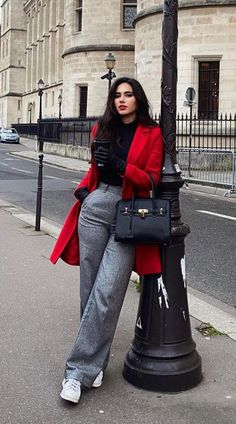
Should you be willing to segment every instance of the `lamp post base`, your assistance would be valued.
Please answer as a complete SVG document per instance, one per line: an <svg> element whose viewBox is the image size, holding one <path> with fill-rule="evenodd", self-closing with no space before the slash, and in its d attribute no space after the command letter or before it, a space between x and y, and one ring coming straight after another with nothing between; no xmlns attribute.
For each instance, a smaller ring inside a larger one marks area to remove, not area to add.
<svg viewBox="0 0 236 424"><path fill-rule="evenodd" d="M201 367L201 358L195 350L189 354L183 357L171 358L163 358L149 357L138 354L131 348L131 349L126 356L123 373L125 379L136 386L146 390L166 392L178 392L187 390L192 388L199 384L202 378Z"/></svg>
<svg viewBox="0 0 236 424"><path fill-rule="evenodd" d="M199 384L202 378L202 366L201 359L196 350L196 344L192 338L187 296L187 288L185 272L185 253L184 238L189 230L185 223L172 227L172 244L161 248L162 266L162 274L150 274L141 278L141 289L137 319L135 327L135 335L131 348L127 354L124 364L124 375L125 379L136 386L149 390L168 392L178 392L190 389Z"/></svg>

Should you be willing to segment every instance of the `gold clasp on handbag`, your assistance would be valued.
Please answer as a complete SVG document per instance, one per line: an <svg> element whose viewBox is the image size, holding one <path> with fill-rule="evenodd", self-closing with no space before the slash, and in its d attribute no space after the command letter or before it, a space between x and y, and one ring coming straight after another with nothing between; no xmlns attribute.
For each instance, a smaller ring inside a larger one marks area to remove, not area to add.
<svg viewBox="0 0 236 424"><path fill-rule="evenodd" d="M138 214L141 215L141 218L145 218L145 214L148 214L148 209L138 209Z"/></svg>

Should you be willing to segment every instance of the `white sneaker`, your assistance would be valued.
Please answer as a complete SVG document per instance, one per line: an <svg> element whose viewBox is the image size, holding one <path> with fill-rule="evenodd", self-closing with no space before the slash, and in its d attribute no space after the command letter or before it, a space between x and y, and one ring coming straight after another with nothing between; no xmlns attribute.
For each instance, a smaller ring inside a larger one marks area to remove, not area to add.
<svg viewBox="0 0 236 424"><path fill-rule="evenodd" d="M101 370L98 375L94 381L92 385L93 388L97 388L101 386L102 385L103 375L103 371Z"/></svg>
<svg viewBox="0 0 236 424"><path fill-rule="evenodd" d="M60 395L62 399L75 403L78 403L81 395L81 386L80 382L74 379L64 379L62 384L63 388L63 389Z"/></svg>

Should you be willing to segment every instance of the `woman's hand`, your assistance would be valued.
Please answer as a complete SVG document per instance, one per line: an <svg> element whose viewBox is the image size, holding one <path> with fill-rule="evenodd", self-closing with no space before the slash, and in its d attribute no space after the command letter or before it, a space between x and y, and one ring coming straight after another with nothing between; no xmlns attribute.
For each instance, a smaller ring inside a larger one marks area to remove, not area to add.
<svg viewBox="0 0 236 424"><path fill-rule="evenodd" d="M95 158L97 162L97 163L101 163L104 165L109 165L115 167L119 173L123 173L125 169L126 165L126 162L118 156L112 152L102 147L100 147L95 153Z"/></svg>

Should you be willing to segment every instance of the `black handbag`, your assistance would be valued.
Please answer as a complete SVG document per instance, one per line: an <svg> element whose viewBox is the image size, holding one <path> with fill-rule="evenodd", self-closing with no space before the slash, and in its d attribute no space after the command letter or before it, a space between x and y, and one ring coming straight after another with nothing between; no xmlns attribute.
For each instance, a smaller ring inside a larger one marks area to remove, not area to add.
<svg viewBox="0 0 236 424"><path fill-rule="evenodd" d="M151 176L150 177L152 185L151 198L138 198L133 195L132 199L124 200L119 200L116 205L116 216L115 237L115 241L127 243L159 244L169 244L171 241L171 213L170 202L171 201L157 198L156 188Z"/></svg>

